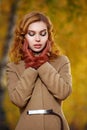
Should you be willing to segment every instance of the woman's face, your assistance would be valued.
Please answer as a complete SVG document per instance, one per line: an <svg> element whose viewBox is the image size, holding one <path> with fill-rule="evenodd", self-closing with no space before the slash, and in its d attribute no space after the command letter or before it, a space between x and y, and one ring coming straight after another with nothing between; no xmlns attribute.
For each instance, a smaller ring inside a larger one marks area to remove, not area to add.
<svg viewBox="0 0 87 130"><path fill-rule="evenodd" d="M29 45L29 48L35 52L39 52L42 51L45 46L48 39L48 32L46 24L42 21L36 21L38 22L31 23L28 28L27 35L26 33L25 37Z"/></svg>

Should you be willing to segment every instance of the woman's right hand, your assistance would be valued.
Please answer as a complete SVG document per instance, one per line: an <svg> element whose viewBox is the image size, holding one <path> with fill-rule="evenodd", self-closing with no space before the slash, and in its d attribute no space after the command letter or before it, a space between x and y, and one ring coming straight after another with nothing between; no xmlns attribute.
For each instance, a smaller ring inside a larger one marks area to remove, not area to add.
<svg viewBox="0 0 87 130"><path fill-rule="evenodd" d="M26 42L26 38L25 41L24 41L22 50L23 50L24 59L26 60L26 58L30 58L32 60L34 58L32 54L32 52L29 48L29 45L27 41Z"/></svg>
<svg viewBox="0 0 87 130"><path fill-rule="evenodd" d="M26 38L25 41L24 41L22 50L23 52L23 58L25 63L25 67L28 68L28 67L32 67L32 63L34 59L34 57L31 50L29 49L29 45L27 41L26 42Z"/></svg>

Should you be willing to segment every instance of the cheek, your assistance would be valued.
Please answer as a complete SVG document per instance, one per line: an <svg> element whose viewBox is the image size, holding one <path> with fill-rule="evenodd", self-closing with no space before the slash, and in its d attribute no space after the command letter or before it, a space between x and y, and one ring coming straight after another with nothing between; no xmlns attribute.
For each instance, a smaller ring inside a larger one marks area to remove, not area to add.
<svg viewBox="0 0 87 130"><path fill-rule="evenodd" d="M44 39L41 41L46 42L47 42L48 38L48 36L42 38Z"/></svg>
<svg viewBox="0 0 87 130"><path fill-rule="evenodd" d="M26 39L28 43L32 43L33 41L33 39L29 37L26 38Z"/></svg>
<svg viewBox="0 0 87 130"><path fill-rule="evenodd" d="M44 39L42 42L42 43L43 48L46 44L48 39Z"/></svg>

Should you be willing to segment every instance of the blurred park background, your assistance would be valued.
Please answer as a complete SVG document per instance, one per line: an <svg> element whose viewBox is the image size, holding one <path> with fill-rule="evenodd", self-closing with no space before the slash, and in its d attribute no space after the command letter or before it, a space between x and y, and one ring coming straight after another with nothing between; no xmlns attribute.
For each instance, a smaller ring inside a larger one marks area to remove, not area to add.
<svg viewBox="0 0 87 130"><path fill-rule="evenodd" d="M33 11L38 11L43 12L50 17L54 27L54 33L55 41L58 45L63 53L69 57L71 64L71 68L73 80L73 91L71 95L63 104L63 110L66 117L69 123L71 130L87 130L87 89L86 91L87 83L87 0L0 0L0 130L14 130L16 124L18 120L19 115L19 111L18 108L11 103L8 95L6 77L5 70L5 66L7 62L8 58L8 51L13 39L13 36L14 28L17 23L22 16L27 13Z"/></svg>

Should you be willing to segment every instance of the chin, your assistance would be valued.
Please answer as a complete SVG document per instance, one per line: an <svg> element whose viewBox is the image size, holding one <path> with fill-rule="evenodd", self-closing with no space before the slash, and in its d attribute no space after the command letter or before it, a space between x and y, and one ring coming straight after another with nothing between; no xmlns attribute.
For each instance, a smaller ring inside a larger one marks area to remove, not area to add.
<svg viewBox="0 0 87 130"><path fill-rule="evenodd" d="M38 53L37 54L42 52L44 50L42 49L36 49L32 50L34 53Z"/></svg>

